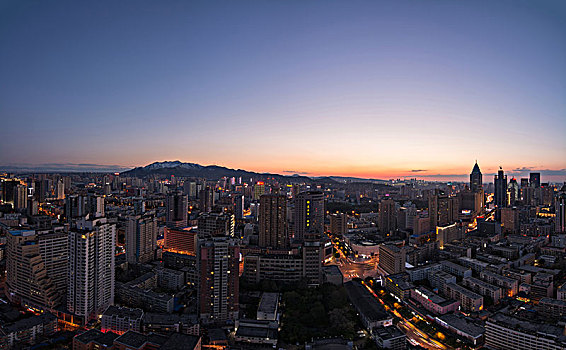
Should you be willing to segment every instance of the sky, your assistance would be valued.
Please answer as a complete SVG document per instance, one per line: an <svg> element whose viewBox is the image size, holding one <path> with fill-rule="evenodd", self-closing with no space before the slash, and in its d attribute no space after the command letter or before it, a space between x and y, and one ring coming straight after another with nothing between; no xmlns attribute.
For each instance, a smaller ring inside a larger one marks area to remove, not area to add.
<svg viewBox="0 0 566 350"><path fill-rule="evenodd" d="M265 172L388 178L407 177L449 179L469 174L476 159L485 174L495 173L499 166L517 177L538 169L548 181L566 181L566 2L509 0L283 1L0 1L0 166L37 166L56 164L71 167L109 168L142 166L156 161L175 160Z"/></svg>

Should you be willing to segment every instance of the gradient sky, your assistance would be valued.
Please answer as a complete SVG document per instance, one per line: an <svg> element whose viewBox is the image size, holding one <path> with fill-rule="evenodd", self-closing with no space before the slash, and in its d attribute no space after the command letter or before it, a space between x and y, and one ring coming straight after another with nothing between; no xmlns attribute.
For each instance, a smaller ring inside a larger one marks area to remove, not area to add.
<svg viewBox="0 0 566 350"><path fill-rule="evenodd" d="M443 178L469 173L476 158L485 174L495 172L498 166L518 175L535 168L557 181L566 181L566 1L453 1L449 0L341 1L34 1L0 1L0 165L63 163L138 166L161 160L178 160L260 171L344 175L384 178L401 176Z"/></svg>

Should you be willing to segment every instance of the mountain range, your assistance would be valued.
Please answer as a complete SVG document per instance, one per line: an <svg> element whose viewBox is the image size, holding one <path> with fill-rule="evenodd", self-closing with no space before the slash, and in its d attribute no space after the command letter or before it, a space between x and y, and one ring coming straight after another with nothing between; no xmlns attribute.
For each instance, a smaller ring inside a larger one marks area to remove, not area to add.
<svg viewBox="0 0 566 350"><path fill-rule="evenodd" d="M294 180L298 181L331 182L364 182L383 183L386 181L380 180L355 178L351 177L336 177L332 176L324 177L309 177L297 174L291 175L285 175L269 173L261 173L238 169L233 169L221 166L214 165L204 166L199 164L182 162L178 161L171 161L155 162L143 167L138 167L121 173L122 176L128 176L143 177L159 175L164 176L188 177L203 178L214 180L224 177L231 177L254 178L254 180L259 180L271 178L281 181L289 182Z"/></svg>

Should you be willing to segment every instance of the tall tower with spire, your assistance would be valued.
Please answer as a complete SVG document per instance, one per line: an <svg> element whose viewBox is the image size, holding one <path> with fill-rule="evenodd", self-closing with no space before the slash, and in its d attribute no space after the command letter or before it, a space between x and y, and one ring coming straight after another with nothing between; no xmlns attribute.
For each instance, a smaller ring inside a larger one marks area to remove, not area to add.
<svg viewBox="0 0 566 350"><path fill-rule="evenodd" d="M483 189L482 174L476 159L476 162L470 174L470 190L473 192L477 192Z"/></svg>

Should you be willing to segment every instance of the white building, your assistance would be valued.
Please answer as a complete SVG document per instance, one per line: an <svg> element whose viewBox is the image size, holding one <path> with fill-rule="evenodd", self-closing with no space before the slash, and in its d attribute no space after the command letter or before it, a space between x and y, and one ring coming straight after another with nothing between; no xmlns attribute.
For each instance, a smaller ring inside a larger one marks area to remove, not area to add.
<svg viewBox="0 0 566 350"><path fill-rule="evenodd" d="M85 321L102 313L106 308L114 303L115 265L115 252L116 230L115 225L107 223L105 218L90 220L88 217L77 222L77 228L69 232L69 275L67 299L67 308L76 315L85 317Z"/></svg>

